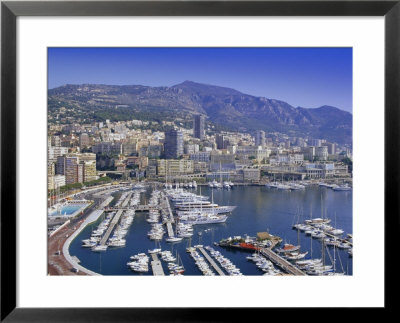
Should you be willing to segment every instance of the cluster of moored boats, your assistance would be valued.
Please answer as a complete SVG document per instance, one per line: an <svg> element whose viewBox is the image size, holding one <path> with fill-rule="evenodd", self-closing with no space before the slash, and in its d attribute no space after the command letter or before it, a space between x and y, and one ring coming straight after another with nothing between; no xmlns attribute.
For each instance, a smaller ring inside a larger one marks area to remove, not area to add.
<svg viewBox="0 0 400 323"><path fill-rule="evenodd" d="M112 212L107 215L104 220L100 223L96 229L92 231L90 238L82 240L82 247L89 248L93 248L97 246L108 227L112 219L116 212Z"/></svg>
<svg viewBox="0 0 400 323"><path fill-rule="evenodd" d="M281 190L301 190L305 189L308 184L305 182L298 182L300 183L292 182L285 182L285 184L282 182L278 182L274 181L276 182L270 182L264 185L268 188L275 188Z"/></svg>
<svg viewBox="0 0 400 323"><path fill-rule="evenodd" d="M173 189L169 190L166 190L166 194L174 204L178 220L180 223L193 225L198 224L207 224L222 223L226 221L228 217L227 214L231 212L235 209L235 206L220 206L212 201L208 201L209 197L200 195L190 192L185 191L182 189Z"/></svg>
<svg viewBox="0 0 400 323"><path fill-rule="evenodd" d="M255 262L255 263L258 268L264 272L264 275L269 276L275 276L283 273L279 270L280 269L275 268L272 262L264 257L258 253L254 253L250 256L245 257L247 260Z"/></svg>
<svg viewBox="0 0 400 323"><path fill-rule="evenodd" d="M332 265L324 265L322 259L306 259L308 260L304 260L296 261L296 263L297 267L309 275L317 276L326 275L345 275L342 273L336 273Z"/></svg>
<svg viewBox="0 0 400 323"><path fill-rule="evenodd" d="M309 253L307 252L300 252L300 247L299 245L297 246L290 244L284 244L283 248L280 248L276 250L277 252L281 254L281 257L286 259L289 260L297 260L305 258L305 256Z"/></svg>
<svg viewBox="0 0 400 323"><path fill-rule="evenodd" d="M162 224L160 223L152 223L151 225L151 229L148 233L148 235L149 239L154 240L162 240L164 233L165 235L165 230Z"/></svg>
<svg viewBox="0 0 400 323"><path fill-rule="evenodd" d="M202 273L205 276L215 276L215 274L213 270L212 270L207 262L204 257L200 255L200 254L196 249L195 247L190 247L188 248L187 249L187 253L188 252L195 262L195 263L198 268Z"/></svg>
<svg viewBox="0 0 400 323"><path fill-rule="evenodd" d="M127 244L125 238L128 232L129 228L133 221L134 220L135 212L134 210L129 210L125 212L122 214L119 224L117 224L112 236L108 239L107 246L110 247L123 247Z"/></svg>
<svg viewBox="0 0 400 323"><path fill-rule="evenodd" d="M144 273L142 272L148 272L149 270L149 257L144 253L140 253L130 257L131 261L128 262L127 265L132 271Z"/></svg>
<svg viewBox="0 0 400 323"><path fill-rule="evenodd" d="M224 188L229 190L230 189L234 186L234 183L230 181L218 182L215 180L211 181L213 182L208 182L208 187L213 188L217 188L219 189Z"/></svg>
<svg viewBox="0 0 400 323"><path fill-rule="evenodd" d="M114 230L112 236L108 238L106 242L100 243L105 233L108 229L114 217L118 213L115 211L109 213L103 221L98 226L96 230L92 231L91 238L82 240L82 247L90 247L92 251L106 251L108 247L123 247L127 244L125 238L134 219L135 213L135 209L129 209L125 211L120 211L122 213ZM135 191L133 192L124 192L116 203L115 207L125 207L129 204L132 207L139 204L141 191Z"/></svg>
<svg viewBox="0 0 400 323"><path fill-rule="evenodd" d="M167 189L172 189L174 185L178 188L178 187L185 188L197 188L197 182L195 181L189 181L191 182L187 182L183 183L184 182L172 184L173 183L165 183L164 186Z"/></svg>
<svg viewBox="0 0 400 323"><path fill-rule="evenodd" d="M274 181L266 184L264 185L268 188L275 188L281 190L304 190L310 183L306 181L290 182L291 181L283 182ZM321 182L317 184L321 187L325 187L333 189L335 191L350 191L352 188L347 184L337 185L339 184L330 184L322 182Z"/></svg>
<svg viewBox="0 0 400 323"><path fill-rule="evenodd" d="M319 185L320 187L324 187L333 189L335 191L350 191L352 189L348 184L344 184L340 185L333 183L335 184L329 184L322 182L320 182Z"/></svg>
<svg viewBox="0 0 400 323"><path fill-rule="evenodd" d="M184 273L185 269L182 263L181 263L179 255L177 253L177 257L173 256L172 252L168 250L164 251L160 250L158 253L163 261L167 263L167 266L170 273L170 275L181 275Z"/></svg>
<svg viewBox="0 0 400 323"><path fill-rule="evenodd" d="M240 271L240 269L235 266L229 259L223 256L220 252L209 246L205 246L205 249L209 251L211 255L225 270L230 276L239 276L243 275Z"/></svg>
<svg viewBox="0 0 400 323"><path fill-rule="evenodd" d="M298 223L293 225L293 228L303 232L307 235L317 239L323 239L324 243L328 246L334 246L340 249L352 249L352 245L348 240L352 239L350 234L346 239L339 238L344 234L344 230L335 228L329 224L331 221L330 219L316 218L315 219L305 220L304 223Z"/></svg>

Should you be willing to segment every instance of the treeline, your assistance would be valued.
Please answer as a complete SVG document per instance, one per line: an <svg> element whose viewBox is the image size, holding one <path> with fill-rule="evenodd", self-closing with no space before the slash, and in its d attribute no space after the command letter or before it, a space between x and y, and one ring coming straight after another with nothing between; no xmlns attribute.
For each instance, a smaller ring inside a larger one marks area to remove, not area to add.
<svg viewBox="0 0 400 323"><path fill-rule="evenodd" d="M68 184L63 186L59 188L60 193L63 193L71 190L75 190L80 189L83 187L89 187L108 183L112 181L111 177L105 176L92 181L82 183L78 183ZM51 195L55 194L55 190L49 190L49 194Z"/></svg>

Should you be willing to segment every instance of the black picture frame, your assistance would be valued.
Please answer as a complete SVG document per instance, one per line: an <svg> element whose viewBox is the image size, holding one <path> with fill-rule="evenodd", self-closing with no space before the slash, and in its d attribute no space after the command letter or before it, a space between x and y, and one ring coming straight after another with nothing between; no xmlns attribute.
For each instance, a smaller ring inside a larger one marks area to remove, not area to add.
<svg viewBox="0 0 400 323"><path fill-rule="evenodd" d="M390 264L389 255L395 250L389 243L399 232L399 182L400 148L399 144L400 100L400 1L328 1L274 1L262 0L260 1L77 1L66 2L52 1L2 1L1 6L1 289L1 321L10 322L83 322L87 321L106 322L147 321L161 322L172 321L234 321L239 309L224 308L214 309L195 309L179 308L179 301L176 308L83 308L79 309L65 308L56 309L44 308L17 308L16 274L17 270L16 257L16 214L17 206L16 193L17 189L16 176L16 136L17 132L16 111L16 19L20 16L385 16L385 214L385 308L390 309L393 305L389 297L389 289L398 285L398 275Z"/></svg>

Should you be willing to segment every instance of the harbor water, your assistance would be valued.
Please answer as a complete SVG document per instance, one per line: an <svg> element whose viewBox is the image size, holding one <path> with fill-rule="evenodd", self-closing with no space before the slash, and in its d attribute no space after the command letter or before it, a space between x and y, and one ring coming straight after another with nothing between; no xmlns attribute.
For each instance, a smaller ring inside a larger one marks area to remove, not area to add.
<svg viewBox="0 0 400 323"><path fill-rule="evenodd" d="M236 265L244 275L263 275L262 271L256 267L255 263L246 260L246 256L252 255L251 251L226 249L213 244L228 237L249 235L254 238L258 232L266 232L281 237L284 243L300 244L302 252L308 251L306 258L324 258L326 264L331 265L332 259L336 259L336 271L352 275L352 259L346 250L336 249L335 255L333 247L323 248L321 240L314 239L292 228L293 224L312 218L330 218L332 226L344 230L343 236L353 233L352 226L352 191L334 191L330 188L314 186L309 186L304 190L287 191L259 186L236 186L230 190L222 189L213 189L203 186L189 191L211 197L212 190L214 202L220 205L233 205L238 206L224 223L217 224L195 225L193 236L178 243L160 242L162 250L171 250L173 255L179 254L185 269L184 275L202 275L201 271L196 267L194 261L186 251L187 247L199 244L206 246L208 245L219 251ZM146 222L147 212L136 212L134 220L126 237L126 246L119 248L109 248L104 252L94 252L89 248L82 248L82 239L88 239L104 216L94 223L86 227L70 245L70 254L78 258L82 266L103 275L152 275L151 266L148 273L136 273L130 270L126 264L131 256L160 246L153 241L148 239L147 234L152 226ZM150 188L141 197L143 205L148 199L151 192ZM169 274L167 264L163 263L165 275Z"/></svg>

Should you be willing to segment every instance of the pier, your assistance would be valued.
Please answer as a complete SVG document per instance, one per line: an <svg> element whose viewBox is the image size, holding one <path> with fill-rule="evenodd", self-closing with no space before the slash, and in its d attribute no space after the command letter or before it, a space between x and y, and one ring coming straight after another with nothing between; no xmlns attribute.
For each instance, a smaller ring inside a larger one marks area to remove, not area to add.
<svg viewBox="0 0 400 323"><path fill-rule="evenodd" d="M104 246L108 239L112 231L117 223L119 222L120 218L124 211L123 209L119 209L116 214L113 218L106 232L102 238L101 239L99 245L100 245ZM128 203L132 194L131 192L125 199L122 204L122 208L124 208Z"/></svg>
<svg viewBox="0 0 400 323"><path fill-rule="evenodd" d="M171 222L167 222L166 224L168 235L170 238L175 236L173 230Z"/></svg>
<svg viewBox="0 0 400 323"><path fill-rule="evenodd" d="M110 235L115 226L118 222L121 216L124 211L123 210L119 210L116 215L115 215L108 228L106 232L102 238L101 239L99 245L100 245L104 246Z"/></svg>
<svg viewBox="0 0 400 323"><path fill-rule="evenodd" d="M306 274L288 261L278 255L270 249L268 248L261 248L260 251L261 254L266 257L273 262L278 266L290 274L298 276L306 276Z"/></svg>
<svg viewBox="0 0 400 323"><path fill-rule="evenodd" d="M225 276L225 274L222 270L214 261L202 247L197 248L200 250L200 251L211 265L216 272L221 276Z"/></svg>
<svg viewBox="0 0 400 323"><path fill-rule="evenodd" d="M168 220L166 220L165 219L164 224L166 224L168 235L170 238L175 237L174 231L173 230L172 223L176 223L175 222L171 208L169 202L168 197L165 195L163 195L160 210L161 208L161 212L165 215L166 213L167 215Z"/></svg>
<svg viewBox="0 0 400 323"><path fill-rule="evenodd" d="M348 244L352 247L353 247L353 243L347 239L338 237L339 236L336 236L325 231L324 232L326 235L327 236L343 243L347 243Z"/></svg>
<svg viewBox="0 0 400 323"><path fill-rule="evenodd" d="M159 206L141 205L135 205L137 206L127 207L111 207L106 209L105 211L108 212L122 210L132 210L132 209L136 211L148 211L151 209L160 209L160 207Z"/></svg>
<svg viewBox="0 0 400 323"><path fill-rule="evenodd" d="M88 275L99 275L99 274L90 270L85 268L78 263L78 258L74 256L71 256L69 252L69 247L71 243L87 225L94 222L98 220L99 217L103 214L103 210L95 210L85 219L77 230L70 236L68 238L62 248L63 255L69 264L71 264L73 268L76 268L85 273ZM109 204L110 199L107 199L103 205L106 205L107 200Z"/></svg>
<svg viewBox="0 0 400 323"><path fill-rule="evenodd" d="M173 215L173 213L171 209L168 197L165 194L164 196L164 200L165 202L161 204L163 204L163 208L164 210L165 208L168 213L169 217L169 221L172 223L176 222L175 221Z"/></svg>
<svg viewBox="0 0 400 323"><path fill-rule="evenodd" d="M151 264L154 277L155 276L165 276L161 262L158 258L157 254L151 254L152 259Z"/></svg>

